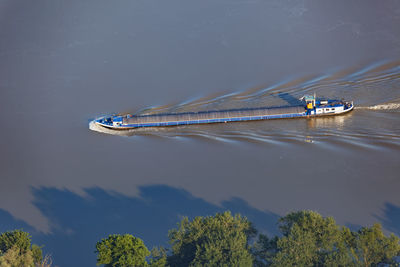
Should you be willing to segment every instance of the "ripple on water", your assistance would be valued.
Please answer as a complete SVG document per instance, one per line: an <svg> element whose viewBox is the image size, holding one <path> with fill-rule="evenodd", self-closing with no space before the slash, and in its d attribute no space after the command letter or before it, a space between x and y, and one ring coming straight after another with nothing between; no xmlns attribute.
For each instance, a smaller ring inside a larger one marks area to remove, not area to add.
<svg viewBox="0 0 400 267"><path fill-rule="evenodd" d="M390 123L395 125L400 122L389 121L397 119L381 113L380 118L373 114L367 114L358 112L391 111L396 111L400 109L400 61L381 61L365 66L322 74L288 78L269 86L261 86L242 91L216 94L171 104L154 107L145 107L134 114L151 114L237 108L288 105L305 94L312 93L329 98L343 98L355 101L356 108L352 113L342 116L322 118L287 120L277 120L257 122L182 126L176 127L144 128L120 131L105 128L97 125L93 121L88 125L91 130L108 134L124 136L151 136L181 140L195 139L215 142L235 144L248 143L281 146L311 144L331 149L346 148L376 150L381 148L386 149L399 149L400 140L397 128L382 126L382 116Z"/></svg>

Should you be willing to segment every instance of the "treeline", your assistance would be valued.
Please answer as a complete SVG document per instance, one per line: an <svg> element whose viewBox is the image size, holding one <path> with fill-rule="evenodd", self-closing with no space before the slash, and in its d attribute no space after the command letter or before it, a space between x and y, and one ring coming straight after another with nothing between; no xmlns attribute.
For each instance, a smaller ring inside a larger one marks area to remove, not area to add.
<svg viewBox="0 0 400 267"><path fill-rule="evenodd" d="M180 222L177 228L169 231L168 235L171 248L167 250L163 248L155 248L150 252L140 239L128 234L122 235L111 235L96 244L97 265L114 266L247 266L377 266L383 265L398 266L395 257L400 255L399 238L392 234L388 237L383 234L380 224L376 224L371 227L364 227L357 231L352 231L346 227L337 225L332 217L325 218L313 211L302 211L291 213L279 219L278 224L281 235L270 238L262 234L257 235L257 231L249 220L239 215L232 216L230 212L219 213L214 216L204 217L196 217L191 221L186 217Z"/></svg>
<svg viewBox="0 0 400 267"><path fill-rule="evenodd" d="M314 211L300 211L288 214L278 220L280 235L272 237L257 233L251 222L247 218L240 215L232 216L230 212L218 213L214 216L202 217L195 217L192 221L184 217L176 228L169 231L168 235L170 248L157 247L149 251L141 239L129 234L114 234L97 242L95 251L97 255L97 265L117 267L128 266L142 266L159 267L172 266L253 266L257 267L270 266L400 266L395 257L400 256L400 249L399 238L393 234L385 237L380 224L376 224L371 227L364 227L357 231L352 231L347 227L337 225L333 217L323 217ZM40 247L31 244L29 234L18 230L0 234L0 267L7 266L52 266L49 257L43 259Z"/></svg>
<svg viewBox="0 0 400 267"><path fill-rule="evenodd" d="M44 257L41 249L42 248L35 244L31 244L31 236L27 233L20 230L15 230L0 234L0 267L50 267L52 263L51 257L47 255Z"/></svg>

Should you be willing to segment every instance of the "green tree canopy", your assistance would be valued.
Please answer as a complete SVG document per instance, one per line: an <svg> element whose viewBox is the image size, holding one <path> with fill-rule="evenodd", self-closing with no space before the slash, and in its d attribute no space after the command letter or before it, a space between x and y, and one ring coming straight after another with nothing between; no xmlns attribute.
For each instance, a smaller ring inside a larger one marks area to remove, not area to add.
<svg viewBox="0 0 400 267"><path fill-rule="evenodd" d="M42 260L42 251L40 247L35 244L31 245L31 237L28 233L21 230L14 230L5 232L0 235L0 255L4 256L3 260L7 259L10 260L12 256L16 256L15 261L23 261L24 259L28 259L32 258L33 264L39 264ZM30 266L30 264L26 264L26 266Z"/></svg>
<svg viewBox="0 0 400 267"><path fill-rule="evenodd" d="M8 250L0 256L0 267L17 267L21 266L26 267L35 267L34 260L32 255L32 251L28 250L24 252L19 248L16 245Z"/></svg>
<svg viewBox="0 0 400 267"><path fill-rule="evenodd" d="M174 229L169 232L169 237L172 248L172 254L168 259L168 263L172 266L252 266L252 256L249 249L249 239L255 235L256 231L251 224L246 218L239 215L232 216L230 212L218 213L214 216L204 217L197 217L190 221L186 216L180 223L177 229Z"/></svg>
<svg viewBox="0 0 400 267"><path fill-rule="evenodd" d="M356 232L352 232L346 227L341 227L337 225L333 218L329 217L325 218L313 211L301 211L291 213L279 220L279 225L282 235L271 240L264 236L260 236L254 253L257 258L257 264L267 266L378 266L384 264L395 265L394 257L398 256L400 252L399 238L393 235L386 237L383 233L380 225L376 224L370 228L365 227Z"/></svg>
<svg viewBox="0 0 400 267"><path fill-rule="evenodd" d="M399 264L395 262L394 257L399 256L400 252L399 237L392 234L388 237L385 236L383 232L380 224L374 224L371 228L365 227L361 228L358 232L352 234L352 238L348 240L351 245L351 249L352 255L359 266L377 266L380 264L388 264L391 266L398 266Z"/></svg>
<svg viewBox="0 0 400 267"><path fill-rule="evenodd" d="M167 266L167 256L166 251L165 249L161 247L161 248L154 247L151 251L151 255L149 261L150 261L149 266L152 267L162 267Z"/></svg>
<svg viewBox="0 0 400 267"><path fill-rule="evenodd" d="M146 257L150 255L149 251L141 239L135 237L129 234L120 235L118 234L114 234L105 239L103 239L96 244L97 261L97 265L103 264L106 266L118 267L122 267L147 266Z"/></svg>
<svg viewBox="0 0 400 267"><path fill-rule="evenodd" d="M351 260L347 255L344 247L342 235L342 230L336 223L332 217L323 218L320 214L312 211L300 211L291 213L284 217L280 218L279 223L279 227L283 235L277 242L277 252L272 262L276 266L290 265L295 266L313 266L323 264L331 261L345 265L349 264Z"/></svg>
<svg viewBox="0 0 400 267"><path fill-rule="evenodd" d="M31 238L29 234L29 233L21 231L22 230L14 230L12 231L5 232L0 235L0 250L1 252L5 252L10 249L14 247L16 247L23 253L31 249Z"/></svg>

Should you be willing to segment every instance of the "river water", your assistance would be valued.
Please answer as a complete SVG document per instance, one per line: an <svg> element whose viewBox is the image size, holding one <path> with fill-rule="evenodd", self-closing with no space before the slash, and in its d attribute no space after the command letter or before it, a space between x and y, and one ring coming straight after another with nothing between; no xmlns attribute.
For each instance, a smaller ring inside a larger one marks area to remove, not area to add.
<svg viewBox="0 0 400 267"><path fill-rule="evenodd" d="M148 247L167 244L167 232L184 216L210 215L227 209L247 216L261 232L276 234L276 219L290 211L305 209L315 210L326 216L333 216L339 223L354 228L380 221L387 232L400 233L400 28L400 4L396 1L263 1L259 0L151 1L26 1L4 0L0 2L0 159L0 231L22 228L32 233L34 242L42 244L58 266L95 266L94 244L111 233L130 233L143 239ZM98 128L90 122L100 115L129 112L141 114L284 105L289 104L305 94L314 94L322 97L354 100L355 110L346 115L322 118L280 120L135 130L121 133Z"/></svg>

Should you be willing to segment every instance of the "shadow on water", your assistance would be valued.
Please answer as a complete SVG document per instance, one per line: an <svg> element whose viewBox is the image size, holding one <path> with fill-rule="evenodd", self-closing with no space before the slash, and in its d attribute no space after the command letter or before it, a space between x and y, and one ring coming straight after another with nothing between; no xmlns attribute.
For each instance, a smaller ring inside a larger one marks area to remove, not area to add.
<svg viewBox="0 0 400 267"><path fill-rule="evenodd" d="M44 245L44 253L51 253L55 263L61 266L95 266L96 256L94 252L96 242L110 234L117 233L129 233L141 238L149 249L157 245L168 246L167 239L168 230L174 228L183 216L193 217L210 215L227 210L244 215L252 222L259 231L271 235L277 234L276 224L279 216L268 211L264 212L251 207L243 199L235 198L222 202L221 206L214 205L192 195L184 190L162 185L142 186L138 197L129 197L124 195L108 192L99 188L85 189L87 195L83 197L69 191L50 188L33 189L35 197L34 203L51 222L52 231L49 235L37 231L29 225L22 221L14 218L7 212L0 209L0 232L15 229L22 229L32 234L33 243ZM386 202L383 216L375 216L389 232L400 235L400 207ZM363 226L356 224L346 224L354 232Z"/></svg>
<svg viewBox="0 0 400 267"><path fill-rule="evenodd" d="M24 222L25 221L15 219L11 214L4 210L0 209L0 233L1 233L5 231L16 229L23 229L31 234L36 232L36 230L31 226Z"/></svg>
<svg viewBox="0 0 400 267"><path fill-rule="evenodd" d="M99 188L91 188L84 190L87 196L83 197L69 191L50 188L32 189L35 197L34 204L51 223L51 234L39 233L23 222L14 220L7 212L0 210L0 232L17 228L21 228L32 233L34 243L45 245L44 249L45 253L51 253L56 264L63 266L95 266L96 256L94 252L96 242L110 234L119 233L130 233L144 240L146 246L150 249L156 245L168 246L167 237L168 230L174 228L183 216L193 217L210 215L227 210L247 216L254 224L259 231L272 235L277 233L276 223L278 218L276 214L258 210L250 206L243 199L235 198L223 202L220 206L209 203L192 195L184 190L162 185L144 186L140 188L138 197L131 197L106 191Z"/></svg>
<svg viewBox="0 0 400 267"><path fill-rule="evenodd" d="M296 106L297 105L302 105L302 103L299 99L288 93L278 93L276 96L285 101L290 105Z"/></svg>
<svg viewBox="0 0 400 267"><path fill-rule="evenodd" d="M378 216L374 216L379 220L382 221L382 224L384 228L391 232L392 232L397 235L400 236L400 206L395 205L391 203L385 203L383 215L382 217Z"/></svg>
<svg viewBox="0 0 400 267"><path fill-rule="evenodd" d="M356 231L360 230L363 226L359 224L347 223L344 225L347 227L352 231Z"/></svg>

